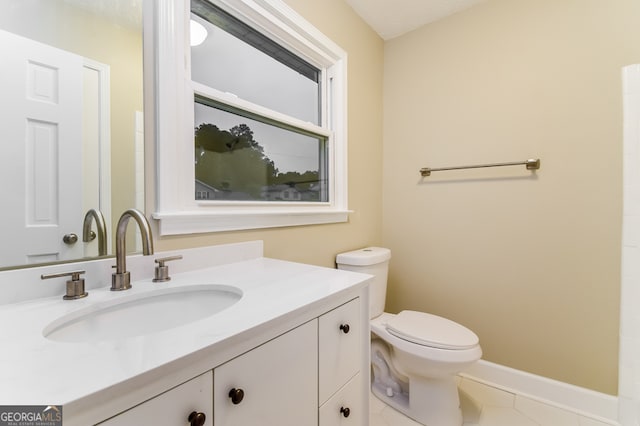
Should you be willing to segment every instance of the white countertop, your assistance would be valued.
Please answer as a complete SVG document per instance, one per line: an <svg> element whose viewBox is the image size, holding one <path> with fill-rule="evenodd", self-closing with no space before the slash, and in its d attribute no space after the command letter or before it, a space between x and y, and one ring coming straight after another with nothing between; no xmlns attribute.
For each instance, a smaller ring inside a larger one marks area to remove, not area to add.
<svg viewBox="0 0 640 426"><path fill-rule="evenodd" d="M0 405L63 405L65 422L75 415L88 421L100 420L105 413L141 402L152 393L168 389L169 383L178 384L255 346L253 339L270 332L275 336L286 330L289 318L320 313L327 304L348 296L366 285L368 275L258 257L215 266L200 268L190 265L194 270L172 274L172 281L153 284L151 277L133 282L133 289L113 293L108 287L90 288L88 298L70 301L61 300L62 294L4 305L0 305ZM55 342L43 337L43 329L57 318L94 304L165 288L172 288L194 284L221 284L236 287L244 293L239 302L213 316L151 334L115 340L81 343ZM94 407L99 400L101 407Z"/></svg>

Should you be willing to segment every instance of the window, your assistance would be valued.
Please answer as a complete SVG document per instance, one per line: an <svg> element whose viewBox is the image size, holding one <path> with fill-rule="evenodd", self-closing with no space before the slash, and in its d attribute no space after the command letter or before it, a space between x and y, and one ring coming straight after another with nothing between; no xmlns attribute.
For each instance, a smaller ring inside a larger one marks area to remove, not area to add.
<svg viewBox="0 0 640 426"><path fill-rule="evenodd" d="M191 79L206 86L230 93L251 102L316 125L320 125L320 99L322 95L320 88L322 69L309 63L243 22L206 0L191 0L191 20L204 30L204 38L196 41L192 37L196 34L191 31Z"/></svg>
<svg viewBox="0 0 640 426"><path fill-rule="evenodd" d="M207 98L195 96L195 178L197 183L202 183L219 190L217 200L254 201L270 201L281 200L268 195L282 186L288 186L304 195L304 200L311 202L328 202L326 171L327 136L308 134L299 129L290 130L268 122L262 117L251 118L245 111L234 113L227 111L228 106L214 102Z"/></svg>
<svg viewBox="0 0 640 426"><path fill-rule="evenodd" d="M169 0L159 0L155 6L157 33L156 84L157 194L155 218L159 219L161 235L338 222L347 221L346 188L346 54L279 0L192 0L190 5L176 5ZM193 25L205 31L198 44L190 43L189 28ZM182 38L171 38L171 34L184 34Z"/></svg>

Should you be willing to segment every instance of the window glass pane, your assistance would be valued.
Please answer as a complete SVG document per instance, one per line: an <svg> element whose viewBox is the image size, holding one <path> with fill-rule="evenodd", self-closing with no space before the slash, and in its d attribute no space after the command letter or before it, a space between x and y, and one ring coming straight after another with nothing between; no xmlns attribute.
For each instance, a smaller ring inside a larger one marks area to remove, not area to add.
<svg viewBox="0 0 640 426"><path fill-rule="evenodd" d="M327 171L327 138L306 133L300 130L284 128L256 117L249 117L223 110L224 106L198 97L195 104L195 152L196 200L270 201L328 202L326 175Z"/></svg>
<svg viewBox="0 0 640 426"><path fill-rule="evenodd" d="M232 93L243 99L316 125L320 125L320 87L319 83L320 71L316 68L230 15L206 1L194 0L191 3L191 19L203 26L206 31L206 37L202 43L191 47L192 80L224 92Z"/></svg>

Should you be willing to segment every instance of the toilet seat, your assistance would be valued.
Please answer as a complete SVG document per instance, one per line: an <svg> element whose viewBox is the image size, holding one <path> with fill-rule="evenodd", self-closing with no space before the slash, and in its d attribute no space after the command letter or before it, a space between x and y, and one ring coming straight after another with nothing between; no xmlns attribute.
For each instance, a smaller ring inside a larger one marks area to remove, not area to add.
<svg viewBox="0 0 640 426"><path fill-rule="evenodd" d="M387 319L385 326L386 330L391 334L403 340L424 346L441 349L454 350L463 350L473 348L479 344L479 339L475 333L463 326L453 321L434 315L422 312L410 311L403 311Z"/></svg>

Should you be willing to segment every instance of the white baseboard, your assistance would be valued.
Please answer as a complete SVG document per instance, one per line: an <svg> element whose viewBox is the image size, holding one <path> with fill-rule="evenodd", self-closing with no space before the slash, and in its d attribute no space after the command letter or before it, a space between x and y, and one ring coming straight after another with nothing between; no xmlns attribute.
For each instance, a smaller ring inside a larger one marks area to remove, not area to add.
<svg viewBox="0 0 640 426"><path fill-rule="evenodd" d="M489 362L481 360L463 372L460 376L524 397L573 412L582 416L588 417L614 425L618 425L618 397L606 394L525 372Z"/></svg>

